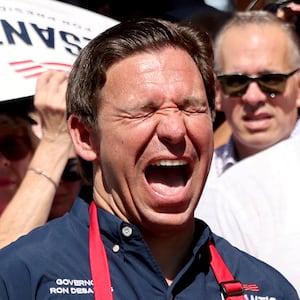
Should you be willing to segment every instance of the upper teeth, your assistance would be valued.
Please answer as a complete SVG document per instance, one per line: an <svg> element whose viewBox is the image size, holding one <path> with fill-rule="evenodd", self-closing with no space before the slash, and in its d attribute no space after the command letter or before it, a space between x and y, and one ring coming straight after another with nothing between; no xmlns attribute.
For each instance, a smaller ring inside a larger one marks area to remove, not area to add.
<svg viewBox="0 0 300 300"><path fill-rule="evenodd" d="M151 165L156 166L179 166L186 165L187 163L186 161L182 160L162 160L160 161L155 162Z"/></svg>

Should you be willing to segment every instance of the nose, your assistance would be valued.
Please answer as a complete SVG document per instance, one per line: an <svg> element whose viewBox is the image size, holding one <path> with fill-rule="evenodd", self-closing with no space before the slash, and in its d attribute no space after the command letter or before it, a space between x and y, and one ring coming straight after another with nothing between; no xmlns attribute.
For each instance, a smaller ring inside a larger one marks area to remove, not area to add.
<svg viewBox="0 0 300 300"><path fill-rule="evenodd" d="M268 98L266 94L260 89L259 85L255 82L251 82L247 88L246 92L243 94L242 99L244 102L254 106L258 105L259 103L266 102Z"/></svg>
<svg viewBox="0 0 300 300"><path fill-rule="evenodd" d="M182 114L179 110L170 110L168 111L163 113L160 118L159 123L157 127L157 134L160 140L167 143L175 145L180 143L184 140L186 133L186 129Z"/></svg>
<svg viewBox="0 0 300 300"><path fill-rule="evenodd" d="M10 162L0 151L0 165L4 166L8 166Z"/></svg>

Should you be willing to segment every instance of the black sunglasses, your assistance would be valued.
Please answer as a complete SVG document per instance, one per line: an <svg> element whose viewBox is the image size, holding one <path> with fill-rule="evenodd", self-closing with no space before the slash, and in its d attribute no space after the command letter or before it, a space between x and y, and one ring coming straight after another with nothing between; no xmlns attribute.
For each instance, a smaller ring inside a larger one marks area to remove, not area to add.
<svg viewBox="0 0 300 300"><path fill-rule="evenodd" d="M74 182L80 180L82 178L78 170L78 162L77 158L70 158L68 160L62 175L60 179L66 182Z"/></svg>
<svg viewBox="0 0 300 300"><path fill-rule="evenodd" d="M7 159L11 161L15 161L23 159L32 149L29 137L25 136L20 136L13 135L9 136L6 136L0 139L0 153Z"/></svg>
<svg viewBox="0 0 300 300"><path fill-rule="evenodd" d="M226 74L218 75L217 77L220 83L222 89L225 94L231 97L239 97L243 95L247 91L248 87L251 82L256 82L261 90L266 94L272 98L276 97L278 95L283 93L285 89L286 85L287 79L294 74L299 71L299 67L289 73L284 74L278 73L267 73L256 76L251 76L244 74Z"/></svg>

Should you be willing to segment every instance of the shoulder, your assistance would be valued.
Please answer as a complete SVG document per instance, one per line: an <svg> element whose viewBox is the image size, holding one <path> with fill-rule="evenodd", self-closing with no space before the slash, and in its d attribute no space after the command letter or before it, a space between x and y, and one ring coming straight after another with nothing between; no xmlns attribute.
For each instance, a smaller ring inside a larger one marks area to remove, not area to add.
<svg viewBox="0 0 300 300"><path fill-rule="evenodd" d="M271 183L274 188L274 180L278 180L279 185L282 180L282 172L285 172L289 178L298 177L300 166L300 135L280 142L273 146L256 154L244 159L240 161L230 168L219 177L217 182L212 189L216 189L222 192L229 191L235 194L244 195L242 194L252 193L259 194L259 189L261 185L263 191L266 191L266 185ZM272 180L266 180L266 178L272 178ZM243 197L239 197L240 201Z"/></svg>
<svg viewBox="0 0 300 300"><path fill-rule="evenodd" d="M270 172L274 169L284 168L288 165L300 164L300 154L299 156L300 148L300 135L280 142L256 154L244 159L237 164L234 169L228 171L224 177L228 177L246 168L251 172L259 170L263 172ZM265 168L265 166L272 166L272 169ZM255 175L259 175L257 171Z"/></svg>
<svg viewBox="0 0 300 300"><path fill-rule="evenodd" d="M89 264L84 262L88 261L88 228L89 224L86 216L88 215L88 204L77 200L74 207L71 212L62 217L49 222L45 225L20 238L0 251L0 297L7 295L5 299L32 299L39 289L41 299L48 299L49 291L56 287L61 288L56 283L59 278L79 279L80 278L90 280L90 275Z"/></svg>
<svg viewBox="0 0 300 300"><path fill-rule="evenodd" d="M36 229L4 248L0 252L0 295L7 293L14 299L31 299L42 284L43 293L49 293L49 288L55 285L56 278L69 278L83 276L88 278L89 274L88 264L80 264L80 269L78 266L79 262L88 261L88 209L88 205L81 200L77 200L71 212L62 217L49 222L45 225Z"/></svg>
<svg viewBox="0 0 300 300"><path fill-rule="evenodd" d="M16 264L19 260L26 264L26 263L31 264L34 257L35 261L39 257L44 257L46 252L48 257L49 257L53 254L60 251L67 243L70 246L77 241L78 237L83 235L87 235L88 229L88 219L85 221L85 216L84 209L87 209L88 204L85 204L82 199L78 199L75 204L71 212L59 218L55 219L40 227L32 231L4 248L0 250L0 261L1 269L3 269L4 265L10 266L10 264ZM79 210L82 214L80 217Z"/></svg>
<svg viewBox="0 0 300 300"><path fill-rule="evenodd" d="M213 235L216 247L228 268L232 271L234 278L242 283L242 284L247 285L255 283L257 286L261 295L269 296L271 298L263 298L266 299L273 299L272 296L276 299L298 299L296 291L284 276L278 271L271 266L231 245L228 241L214 234Z"/></svg>

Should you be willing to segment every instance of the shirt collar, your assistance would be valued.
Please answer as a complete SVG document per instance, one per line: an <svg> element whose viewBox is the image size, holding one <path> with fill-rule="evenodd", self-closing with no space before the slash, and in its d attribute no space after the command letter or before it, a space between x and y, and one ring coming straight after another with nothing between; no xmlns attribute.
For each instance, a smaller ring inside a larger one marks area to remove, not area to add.
<svg viewBox="0 0 300 300"><path fill-rule="evenodd" d="M232 135L231 135L227 143L215 149L214 154L214 160L215 160L217 176L219 176L222 174L229 168L236 163L237 163L237 159Z"/></svg>

